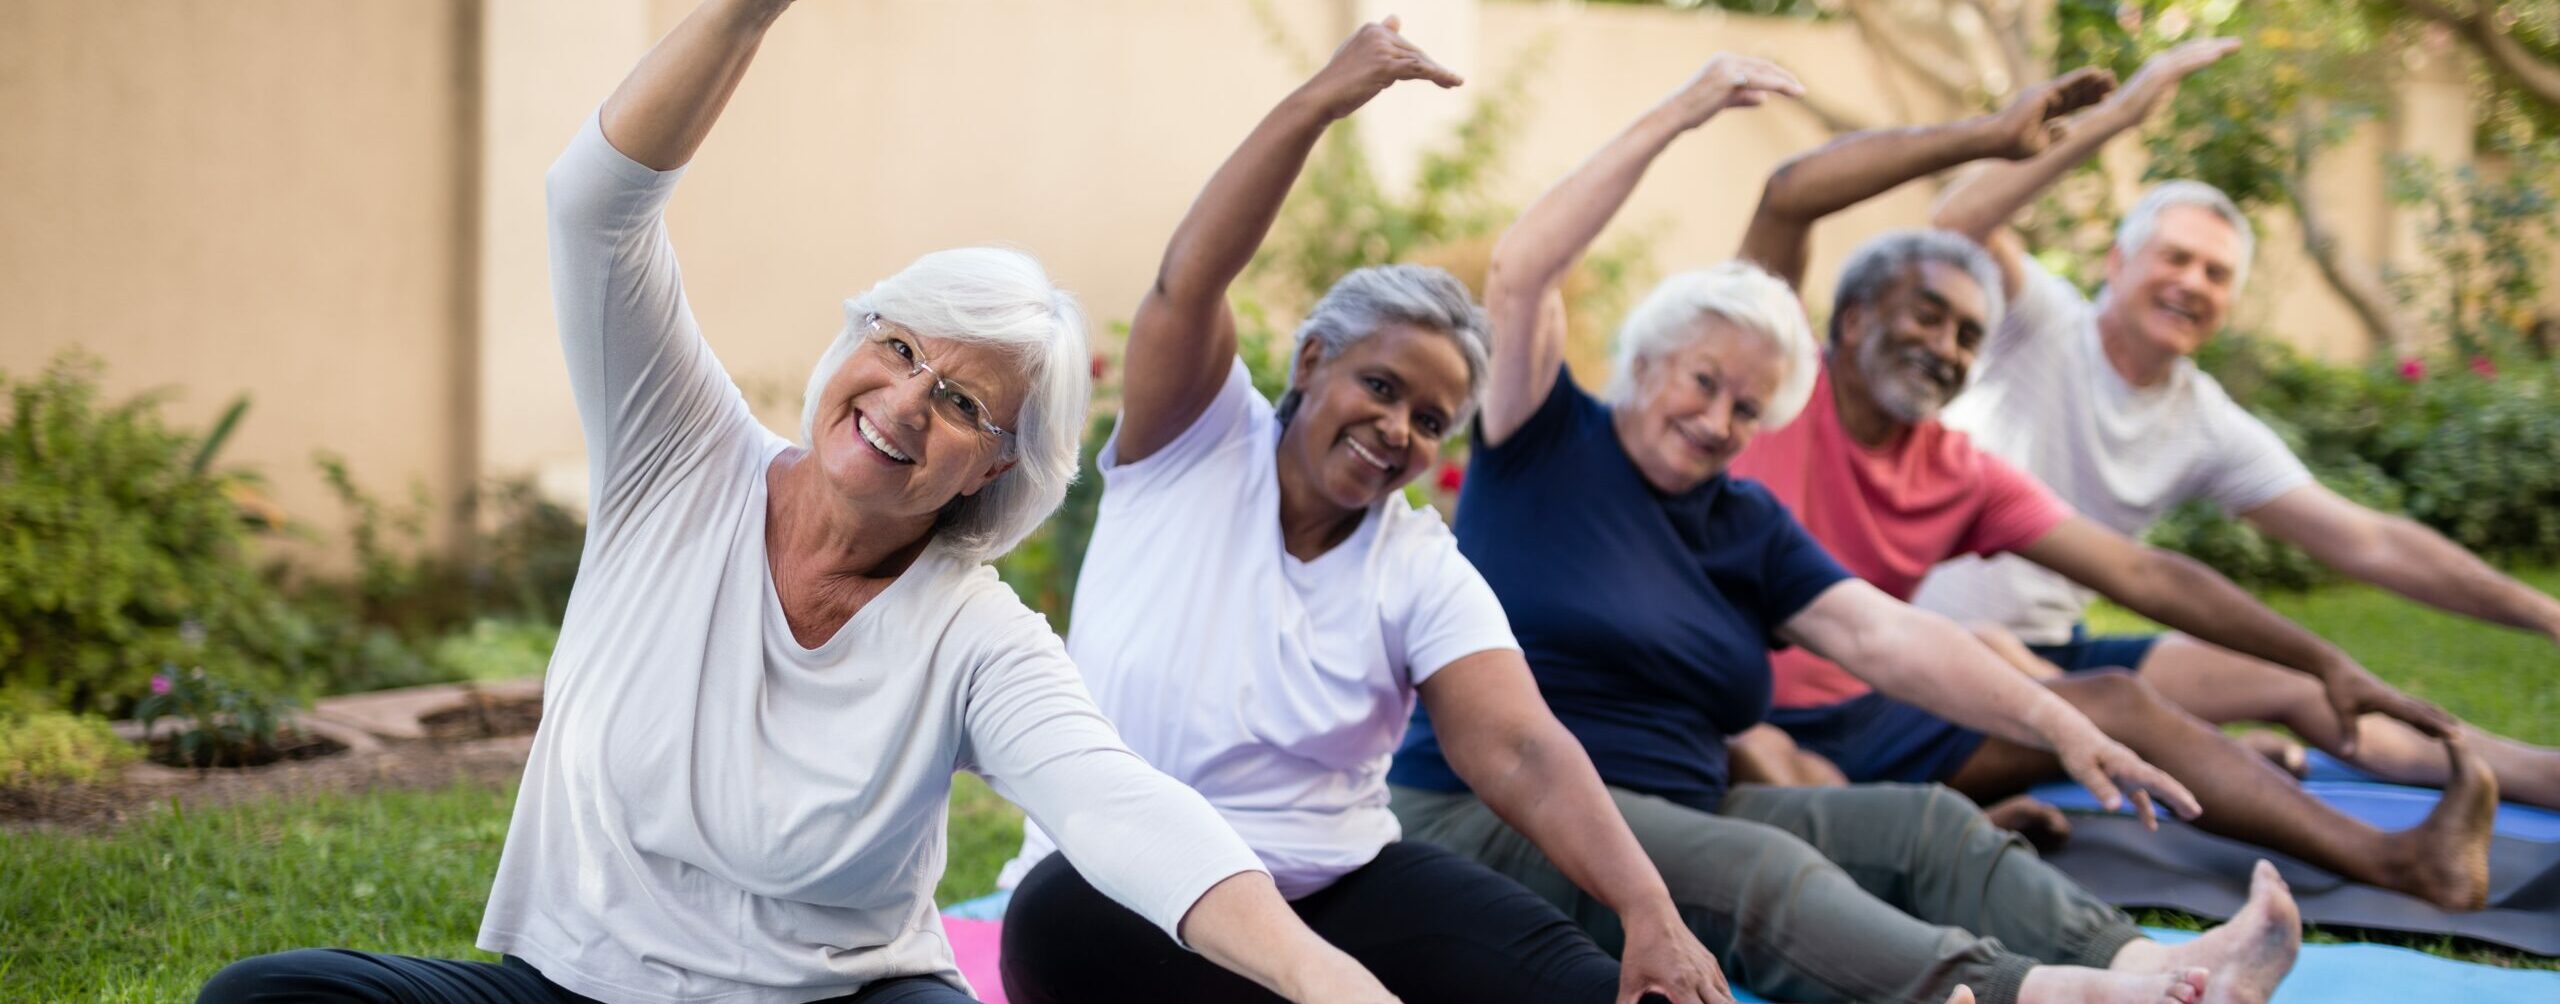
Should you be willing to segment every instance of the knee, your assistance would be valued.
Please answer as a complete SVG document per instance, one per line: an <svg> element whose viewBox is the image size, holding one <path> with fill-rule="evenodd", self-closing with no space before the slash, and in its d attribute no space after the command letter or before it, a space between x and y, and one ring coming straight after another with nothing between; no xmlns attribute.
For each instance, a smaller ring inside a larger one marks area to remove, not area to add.
<svg viewBox="0 0 2560 1004"><path fill-rule="evenodd" d="M2132 672L2106 671L2073 678L2069 692L2075 704L2100 724L2159 714L2171 706L2158 691Z"/></svg>
<svg viewBox="0 0 2560 1004"><path fill-rule="evenodd" d="M332 961L331 953L323 949L303 949L258 956L234 962L216 973L200 990L196 1004L257 1004L268 1001L311 999L310 995L326 986L320 974L328 970Z"/></svg>

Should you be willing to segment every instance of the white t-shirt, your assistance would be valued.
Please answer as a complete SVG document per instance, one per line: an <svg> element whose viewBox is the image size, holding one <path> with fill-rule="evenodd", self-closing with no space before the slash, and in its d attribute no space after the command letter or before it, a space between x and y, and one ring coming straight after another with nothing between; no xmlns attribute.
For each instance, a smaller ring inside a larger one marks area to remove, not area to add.
<svg viewBox="0 0 2560 1004"><path fill-rule="evenodd" d="M477 942L485 950L521 956L568 990L607 1001L790 1004L844 995L883 978L930 975L964 989L931 895L944 866L947 795L954 769L977 770L1072 847L1102 890L1169 931L1210 885L1260 864L1203 800L1132 755L1093 706L1056 636L987 569L934 547L817 649L804 649L790 634L772 584L765 547L767 466L789 443L761 429L698 331L683 294L661 211L680 173L651 171L614 151L591 118L549 174L555 307L591 460L593 509L580 571L545 684L545 705Z"/></svg>
<svg viewBox="0 0 2560 1004"><path fill-rule="evenodd" d="M2097 307L2068 282L2027 258L2023 288L1977 362L1978 379L1944 413L1945 424L1968 433L1975 443L2035 476L2081 513L2121 533L2137 537L2175 506L2192 499L2209 499L2229 513L2245 513L2313 481L2312 475L2274 431L2231 399L2214 379L2183 357L2176 361L2167 380L2153 387L2134 387L2105 359L2096 322ZM2093 594L2051 571L2010 554L1987 560L1969 557L1941 564L1923 583L1913 603L1962 621L2000 623L2032 645L2066 642Z"/></svg>
<svg viewBox="0 0 2560 1004"><path fill-rule="evenodd" d="M1238 362L1213 402L1181 436L1140 462L1118 464L1115 439L1099 457L1106 488L1075 596L1068 645L1100 705L1142 757L1203 793L1262 859L1285 897L1303 898L1371 860L1401 833L1389 806L1384 776L1416 703L1416 687L1438 670L1472 653L1518 647L1498 601L1435 512L1394 496L1371 508L1351 537L1311 562L1287 554L1280 529L1276 452L1281 426ZM1040 827L1027 827L1024 849L1006 871L1008 885L1055 847Z"/></svg>

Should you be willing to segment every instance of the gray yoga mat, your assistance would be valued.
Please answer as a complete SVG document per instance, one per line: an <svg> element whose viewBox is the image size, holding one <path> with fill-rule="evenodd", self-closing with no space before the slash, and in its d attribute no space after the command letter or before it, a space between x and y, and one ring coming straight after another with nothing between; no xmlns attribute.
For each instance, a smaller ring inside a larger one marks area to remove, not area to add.
<svg viewBox="0 0 2560 1004"><path fill-rule="evenodd" d="M2533 828L2501 825L2491 844L2489 908L2452 914L2414 898L2349 881L2286 856L2164 819L2158 832L2149 832L2130 816L2100 812L2080 798L2055 798L2072 816L2073 832L2066 845L2048 859L2103 899L2121 906L2169 908L2217 919L2227 918L2244 903L2251 867L2261 857L2272 861L2290 884L2307 922L2326 926L2465 937L2539 955L2560 957L2560 842L2512 835ZM2040 788L2038 796L2062 794ZM2331 798L2334 804L2356 798Z"/></svg>

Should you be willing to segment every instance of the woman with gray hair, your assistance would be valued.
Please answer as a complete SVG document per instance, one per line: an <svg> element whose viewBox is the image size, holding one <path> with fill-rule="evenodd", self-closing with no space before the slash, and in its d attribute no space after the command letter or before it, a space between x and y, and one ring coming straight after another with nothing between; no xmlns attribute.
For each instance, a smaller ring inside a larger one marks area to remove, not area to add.
<svg viewBox="0 0 2560 1004"><path fill-rule="evenodd" d="M1698 935L1727 962L1736 981L1777 1000L1934 1002L1965 986L1987 1002L2195 1002L2207 986L2193 959L2154 952L2128 918L2085 893L1949 790L1910 786L1786 789L1730 784L1725 739L1757 722L1770 706L1772 648L1798 644L1863 669L1891 688L1969 704L1970 720L2056 749L2072 774L2109 798L2158 796L2186 814L2195 810L2183 789L2031 683L1962 695L1934 678L1954 650L1974 643L1959 626L1903 606L1847 573L1763 486L1725 473L1745 445L1806 409L1818 376L1814 336L1789 286L1755 265L1736 261L1670 277L1631 312L1619 337L1618 368L1605 401L1579 389L1564 364L1561 280L1669 144L1722 111L1801 91L1788 73L1763 61L1722 54L1528 208L1496 246L1486 286L1493 370L1456 519L1458 543L1505 606L1548 705L1591 755L1616 804ZM1394 810L1412 835L1472 857L1551 895L1588 921L1588 906L1451 765L1443 726L1435 710L1411 730L1390 777Z"/></svg>
<svg viewBox="0 0 2560 1004"><path fill-rule="evenodd" d="M1394 18L1358 31L1316 75L1279 104L1211 179L1177 231L1131 326L1123 413L1099 460L1106 491L1076 593L1068 646L1102 706L1137 752L1202 792L1252 846L1301 917L1411 1000L1623 1003L1653 992L1685 1004L1730 1000L1714 961L1689 933L1579 747L1541 704L1502 611L1435 515L1400 496L1467 420L1486 369L1483 316L1461 284L1441 271L1402 264L1357 270L1335 283L1300 329L1287 392L1273 405L1256 392L1241 361L1226 292L1260 244L1308 153L1325 129L1398 80L1459 82L1400 36ZM1096 893L1100 862L1072 844L1057 855L1047 824L1028 828L1003 935L1007 996L1018 1004L1137 1000L1214 1002L1263 999L1251 985L1193 958L1138 914ZM1623 967L1535 893L1443 850L1399 839L1383 776L1417 699L1445 724L1456 767L1622 924L1626 947Z"/></svg>
<svg viewBox="0 0 2560 1004"><path fill-rule="evenodd" d="M202 1001L730 1002L748 1004L970 1000L932 900L945 855L945 812L954 769L979 771L1083 861L1109 896L1257 988L1298 1001L1393 1001L1374 977L1301 925L1250 850L1201 798L1132 755L1089 701L1055 635L986 567L1056 507L1072 475L1089 386L1082 316L1027 254L981 247L932 253L847 304L847 324L813 371L799 445L763 431L704 340L685 301L662 210L784 0L709 0L653 50L572 141L549 175L554 290L561 336L589 448L594 505L579 578L546 681L545 706L477 943L500 964L327 950L279 953L231 965L205 986Z"/></svg>

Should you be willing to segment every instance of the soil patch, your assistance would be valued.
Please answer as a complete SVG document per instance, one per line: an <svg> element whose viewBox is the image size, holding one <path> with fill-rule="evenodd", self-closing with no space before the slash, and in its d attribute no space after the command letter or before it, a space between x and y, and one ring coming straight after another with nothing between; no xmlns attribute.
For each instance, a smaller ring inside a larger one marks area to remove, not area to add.
<svg viewBox="0 0 2560 1004"><path fill-rule="evenodd" d="M497 737L531 735L539 724L542 710L542 701L539 695L528 697L501 697L475 691L462 705L421 716L418 721L428 739L447 742Z"/></svg>
<svg viewBox="0 0 2560 1004"><path fill-rule="evenodd" d="M263 742L243 756L219 755L209 747L200 747L191 753L184 749L176 736L164 736L153 740L146 756L150 761L167 767L233 770L253 769L285 761L308 760L340 754L349 750L347 744L314 734L295 732L280 736L277 741Z"/></svg>

